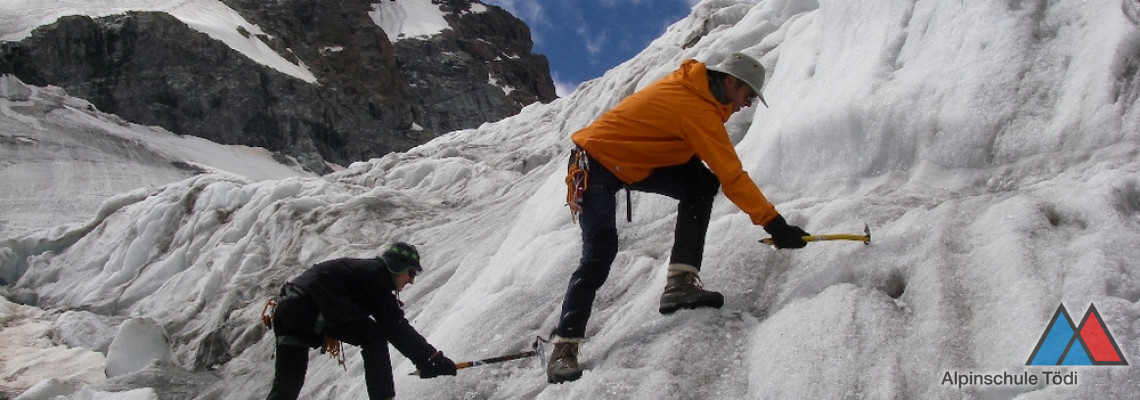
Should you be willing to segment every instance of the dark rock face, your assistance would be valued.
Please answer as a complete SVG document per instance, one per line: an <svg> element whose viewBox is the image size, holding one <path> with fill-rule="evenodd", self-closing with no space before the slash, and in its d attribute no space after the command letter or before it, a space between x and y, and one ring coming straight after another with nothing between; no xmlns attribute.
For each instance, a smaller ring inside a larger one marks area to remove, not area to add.
<svg viewBox="0 0 1140 400"><path fill-rule="evenodd" d="M444 6L454 12L447 17L453 29L430 40L404 40L396 43L396 51L400 70L425 114L422 124L429 130L442 132L473 127L467 121L478 120L491 121L499 119L489 112L493 110L511 110L512 115L536 100L546 102L556 98L549 74L549 66L544 56L529 55L532 44L528 27L506 12L465 13L468 1L454 0ZM490 81L496 81L499 85L490 85Z"/></svg>
<svg viewBox="0 0 1140 400"><path fill-rule="evenodd" d="M523 106L537 101L548 102L556 98L545 56L531 54L529 30L521 21L492 5L484 13L470 13L471 0L435 0L446 12L451 29L425 40L405 39L393 44L369 15L373 2L394 0L287 0L268 2L257 0L224 0L227 4L269 35L258 37L288 60L306 65L319 81L312 84L256 62L165 13L139 12L93 19L81 16L65 17L34 31L31 37L18 42L0 42L0 73L10 73L30 84L59 86L106 111L140 124L159 125L173 132L198 136L223 143L260 146L294 158L313 172L327 172L326 162L346 164L409 148L447 131L473 127L518 113Z"/></svg>

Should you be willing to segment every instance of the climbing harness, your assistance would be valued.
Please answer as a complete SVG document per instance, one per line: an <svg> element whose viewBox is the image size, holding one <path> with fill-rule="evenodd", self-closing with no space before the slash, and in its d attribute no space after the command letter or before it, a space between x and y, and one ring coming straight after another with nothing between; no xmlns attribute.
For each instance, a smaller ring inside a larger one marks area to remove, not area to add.
<svg viewBox="0 0 1140 400"><path fill-rule="evenodd" d="M328 353L330 357L337 361L342 368L347 372L346 359L343 351L341 341L326 336L324 346L321 350L321 353Z"/></svg>
<svg viewBox="0 0 1140 400"><path fill-rule="evenodd" d="M339 340L325 336L323 346L319 347L322 354L328 353L337 362L347 372L346 359L341 342ZM266 301L260 316L263 324L266 328L272 330L275 313L278 302L272 299ZM278 335L277 339L278 345L284 345L300 347L310 347L310 344L299 338L287 335ZM281 298L303 295L297 288L286 285L281 289ZM325 324L323 315L318 314L318 319L314 327L316 334L322 334Z"/></svg>
<svg viewBox="0 0 1140 400"><path fill-rule="evenodd" d="M585 151L579 148L577 148L571 151L571 161L568 166L568 171L565 180L567 187L567 191L566 204L570 209L572 221L577 222L577 216L582 212L582 197L587 189L589 177L589 160Z"/></svg>
<svg viewBox="0 0 1140 400"><path fill-rule="evenodd" d="M274 315L277 302L271 299L266 301L266 302L261 313L261 319L264 326L268 329L273 330L273 322L272 322Z"/></svg>
<svg viewBox="0 0 1140 400"><path fill-rule="evenodd" d="M570 209L572 222L577 222L577 217L582 211L583 196L588 187L589 179L589 158L585 150L579 148L571 150L571 161L568 166L568 171L565 181L567 185L567 191L566 204ZM624 186L626 197L626 212L627 222L632 222L632 202L629 185Z"/></svg>

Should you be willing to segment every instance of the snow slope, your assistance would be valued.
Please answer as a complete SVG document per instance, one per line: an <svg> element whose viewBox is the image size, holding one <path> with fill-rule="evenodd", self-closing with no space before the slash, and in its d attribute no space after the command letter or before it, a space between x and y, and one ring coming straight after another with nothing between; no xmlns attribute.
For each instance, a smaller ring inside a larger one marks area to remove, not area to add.
<svg viewBox="0 0 1140 400"><path fill-rule="evenodd" d="M868 223L874 243L818 242L800 250L778 252L755 242L766 235L723 197L715 205L702 277L706 287L725 293L725 308L659 315L656 310L672 238L675 201L635 192L633 222L619 222L621 251L598 297L581 358L587 370L578 382L549 386L537 359L462 370L458 376L423 381L402 373L414 369L404 357L393 355L400 398L563 398L726 399L910 398L1131 399L1140 394L1140 234L1140 3L1134 1L1028 2L705 0L639 55L550 105L530 105L516 117L443 136L411 151L359 163L332 175L255 182L225 174L201 174L149 192L132 192L109 199L86 233L58 230L0 242L0 268L28 268L9 295L51 310L73 310L65 325L107 328L129 317L154 319L170 334L174 358L102 383L78 386L71 398L262 398L272 378L273 336L258 325L261 306L279 285L312 263L341 256L373 256L384 242L403 239L421 247L428 270L402 295L414 326L456 361L520 351L555 325L562 295L581 245L564 205L563 171L571 134L629 94L671 71L686 57L715 63L736 50L758 56L771 72L765 94L772 109L745 109L727 123L748 172L788 219L814 233L858 232ZM1131 366L1033 367L1025 365L1059 304L1079 319L1093 303ZM366 399L358 349L349 346L347 370L313 351L303 398ZM1076 376L1076 382L1025 385L946 382L947 375L1048 375ZM107 336L68 328L56 340L80 343ZM49 382L36 390L72 390Z"/></svg>
<svg viewBox="0 0 1140 400"><path fill-rule="evenodd" d="M29 87L10 75L0 76L0 180L6 189L6 196L0 196L0 238L28 235L41 229L88 222L106 199L140 188L154 188L190 177L199 172L210 171L259 180L312 175L276 162L266 149L243 146L222 145L196 137L175 135L160 128L128 123L115 116L99 112L86 101L67 96L61 89ZM0 278L10 282L15 278L8 274L0 274Z"/></svg>

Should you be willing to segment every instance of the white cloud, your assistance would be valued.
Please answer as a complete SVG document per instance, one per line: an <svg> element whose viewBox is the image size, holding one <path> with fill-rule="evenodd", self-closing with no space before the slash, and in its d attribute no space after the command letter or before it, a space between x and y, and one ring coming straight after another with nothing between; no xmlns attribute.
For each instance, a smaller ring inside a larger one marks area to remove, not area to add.
<svg viewBox="0 0 1140 400"><path fill-rule="evenodd" d="M591 61L596 60L596 57L604 51L606 42L608 39L608 30L603 29L599 31L583 25L582 25L577 29L577 33L582 39L582 44L591 57Z"/></svg>
<svg viewBox="0 0 1140 400"><path fill-rule="evenodd" d="M607 7L614 7L622 5L623 3L632 4L641 4L645 2L645 0L600 0L599 2L602 6Z"/></svg>
<svg viewBox="0 0 1140 400"><path fill-rule="evenodd" d="M557 72L552 72L552 79L555 85L556 93L560 97L565 97L569 95L574 92L581 83L572 81L562 80Z"/></svg>
<svg viewBox="0 0 1140 400"><path fill-rule="evenodd" d="M645 0L599 0L600 5L607 7L618 7L624 4L631 4L638 5L648 2ZM688 7L692 7L698 4L704 0L678 0L679 2L688 6Z"/></svg>

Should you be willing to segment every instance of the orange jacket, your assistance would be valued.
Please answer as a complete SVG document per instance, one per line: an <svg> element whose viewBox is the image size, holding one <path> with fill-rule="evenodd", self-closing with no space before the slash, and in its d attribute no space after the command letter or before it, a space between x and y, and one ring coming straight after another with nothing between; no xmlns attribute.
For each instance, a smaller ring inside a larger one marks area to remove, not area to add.
<svg viewBox="0 0 1140 400"><path fill-rule="evenodd" d="M778 215L774 205L769 202L744 170L724 126L732 112L731 106L718 102L709 90L706 65L695 60L686 60L676 71L628 97L588 126L572 134L572 141L627 184L646 179L655 168L684 164L696 155L705 162L717 177L726 196L743 211L748 214L755 225L766 225Z"/></svg>

